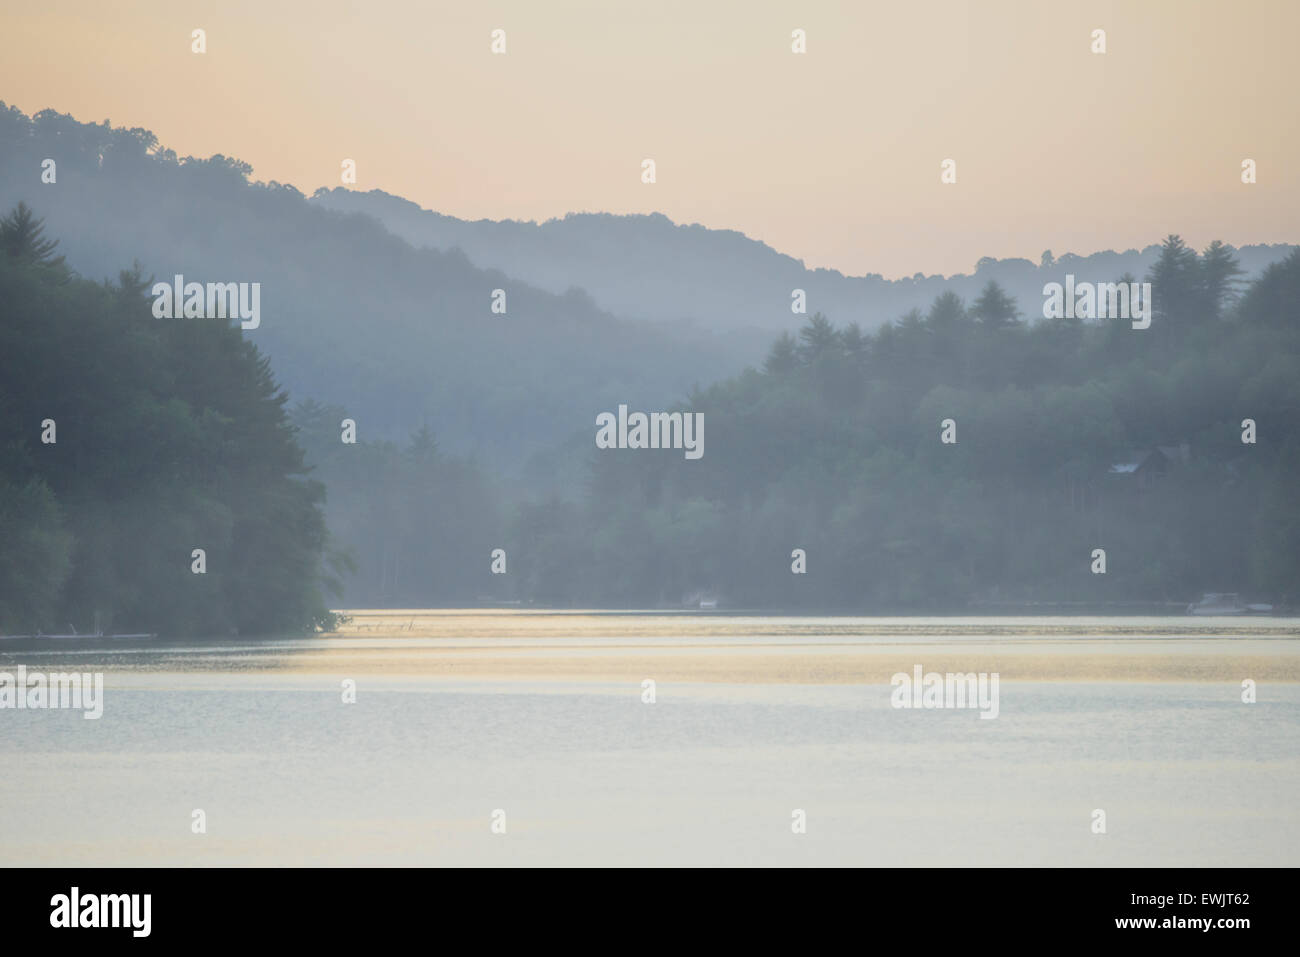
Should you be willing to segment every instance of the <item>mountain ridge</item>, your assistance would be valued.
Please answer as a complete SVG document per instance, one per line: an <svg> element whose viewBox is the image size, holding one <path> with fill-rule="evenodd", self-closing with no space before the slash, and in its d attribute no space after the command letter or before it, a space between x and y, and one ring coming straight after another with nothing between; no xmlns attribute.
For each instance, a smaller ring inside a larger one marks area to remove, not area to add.
<svg viewBox="0 0 1300 957"><path fill-rule="evenodd" d="M587 291L598 305L626 318L683 321L735 331L783 332L800 320L791 310L792 290L803 288L807 296L807 313L821 312L840 322L858 322L864 329L875 329L914 308L924 310L939 295L950 290L971 301L991 279L1004 286L1030 320L1041 315L1043 285L1073 272L1079 281L1109 282L1128 272L1142 278L1159 255L1160 243L1123 251L1105 250L1085 255L1069 253L1035 264L1029 259L982 257L970 273L936 274L887 279L877 272L854 276L826 267L809 268L804 261L736 230L676 222L662 213L572 212L545 220L467 220L441 213L377 188L365 192L336 187L316 190L310 201L334 210L369 214L413 245L445 250L458 247L481 268L494 268L553 292L576 285ZM1294 244L1252 244L1233 248L1248 280L1298 247ZM710 277L702 269L722 266L722 275ZM667 235L679 248L668 251Z"/></svg>

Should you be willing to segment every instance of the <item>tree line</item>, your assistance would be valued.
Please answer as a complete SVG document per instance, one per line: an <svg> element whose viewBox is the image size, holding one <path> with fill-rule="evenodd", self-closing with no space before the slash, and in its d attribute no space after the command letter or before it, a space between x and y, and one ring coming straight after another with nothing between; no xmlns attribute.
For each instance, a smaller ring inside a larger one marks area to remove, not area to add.
<svg viewBox="0 0 1300 957"><path fill-rule="evenodd" d="M115 281L94 282L73 274L31 210L22 203L0 221L0 633L120 631L204 636L310 630L334 623L328 600L344 567L330 547L323 513L324 485L311 478L267 359L230 322L209 320L161 322L152 318L148 281L137 268L122 271Z"/></svg>
<svg viewBox="0 0 1300 957"><path fill-rule="evenodd" d="M678 408L705 414L708 451L696 462L672 450L595 450L593 418L534 466L555 473L539 487L438 447L436 415L404 443L382 438L343 441L348 409L304 397L291 407L265 356L229 321L152 319L145 278L137 266L104 283L80 278L69 268L31 210L21 204L0 223L0 631L155 631L176 635L256 634L329 628L337 621L329 607L519 604L667 608L716 597L721 607L867 612L963 610L989 602L1186 602L1209 590L1234 590L1278 603L1294 602L1300 565L1300 425L1300 255L1294 254L1243 286L1231 250L1217 242L1199 253L1170 236L1153 268L1154 321L1139 331L1128 320L1032 319L994 282L970 303L948 292L870 333L817 314L773 342L762 365L690 393ZM1147 478L1115 467L1157 451L1162 465ZM1106 549L1106 574L1093 574L1091 555ZM205 550L204 574L194 573L193 549ZM940 441L943 422L954 424L956 442ZM1254 443L1241 441L1246 419L1253 420Z"/></svg>
<svg viewBox="0 0 1300 957"><path fill-rule="evenodd" d="M714 596L725 606L873 611L961 610L987 602L1186 603L1208 590L1235 590L1279 603L1294 601L1300 564L1300 499L1293 488L1300 461L1300 262L1295 253L1243 289L1231 249L1216 241L1199 254L1171 235L1150 273L1155 309L1150 328L1134 329L1130 320L1034 319L993 282L971 303L949 292L870 333L814 313L796 333L777 337L761 367L690 394L680 407L706 415L708 453L695 463L674 452L593 449L590 432L576 436L557 460L576 464L582 477L563 495L510 487L473 463L440 456L424 434L403 451L392 444L341 446L336 435L341 408L318 413L314 459L330 489L343 488L332 520L364 553L348 594L360 604L450 604L485 601L660 608ZM1149 456L1162 465L1148 476L1115 468ZM492 576L488 553L499 546L509 555L507 574ZM806 574L792 573L794 548L806 552ZM1093 573L1093 550L1107 552L1106 574ZM939 440L943 420L955 422L956 443ZM1242 442L1245 419L1255 421L1256 442Z"/></svg>

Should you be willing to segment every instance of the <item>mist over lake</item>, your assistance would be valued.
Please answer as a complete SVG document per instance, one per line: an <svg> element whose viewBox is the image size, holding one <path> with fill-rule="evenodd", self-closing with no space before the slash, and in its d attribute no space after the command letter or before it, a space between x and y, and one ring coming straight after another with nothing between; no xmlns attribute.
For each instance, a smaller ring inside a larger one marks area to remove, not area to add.
<svg viewBox="0 0 1300 957"><path fill-rule="evenodd" d="M18 660L50 670L104 670L107 707L98 723L61 711L10 713L18 731L0 743L11 770L0 783L0 863L14 864L783 865L971 866L1288 865L1300 849L1293 801L1300 774L1300 625L1276 620L1196 623L1181 619L869 619L409 611L357 614L347 637L259 642L145 643L67 642L19 651L0 643L0 671ZM915 664L941 672L995 667L1002 675L999 719L982 722L974 712L891 708L889 673ZM1107 812L1108 834L1091 833L1088 816L1098 807ZM1241 703L1240 679L1255 676L1259 702ZM190 833L194 808L206 811L207 833ZM356 680L356 703L342 704L341 681ZM791 814L806 812L807 833L791 835ZM655 703L642 702L645 678L658 678ZM506 813L505 836L488 828L495 810ZM76 787L58 785L69 766L76 767Z"/></svg>

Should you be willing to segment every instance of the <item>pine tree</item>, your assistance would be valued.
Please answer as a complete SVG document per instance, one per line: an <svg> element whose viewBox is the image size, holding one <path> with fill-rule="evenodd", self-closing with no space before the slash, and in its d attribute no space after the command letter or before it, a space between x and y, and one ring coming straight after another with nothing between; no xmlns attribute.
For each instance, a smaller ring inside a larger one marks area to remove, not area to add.
<svg viewBox="0 0 1300 957"><path fill-rule="evenodd" d="M971 315L981 326L990 329L1000 329L1019 325L1019 312L1016 302L996 281L990 280L972 306Z"/></svg>
<svg viewBox="0 0 1300 957"><path fill-rule="evenodd" d="M1242 270L1231 249L1219 240L1215 240L1202 252L1200 272L1203 307L1208 310L1211 318L1220 319L1237 298Z"/></svg>
<svg viewBox="0 0 1300 957"><path fill-rule="evenodd" d="M789 332L784 332L774 341L764 362L764 371L770 375L781 375L789 372L796 368L798 364L797 347L796 342Z"/></svg>
<svg viewBox="0 0 1300 957"><path fill-rule="evenodd" d="M24 263L60 270L65 266L65 256L55 256L54 251L58 245L58 240L44 240L44 221L35 217L34 212L21 200L14 210L0 221L0 247L10 256Z"/></svg>
<svg viewBox="0 0 1300 957"><path fill-rule="evenodd" d="M810 317L807 324L799 330L799 354L804 364L810 364L822 358L835 354L840 343L840 336L828 319L819 312Z"/></svg>
<svg viewBox="0 0 1300 957"><path fill-rule="evenodd" d="M1198 315L1197 302L1199 287L1199 262L1195 251L1189 248L1178 235L1170 234L1162 245L1160 256L1147 277L1152 284L1153 314L1162 321L1172 321L1180 324L1193 322Z"/></svg>
<svg viewBox="0 0 1300 957"><path fill-rule="evenodd" d="M964 302L955 292L946 291L935 299L926 318L930 326L937 331L952 328L966 321L968 317Z"/></svg>

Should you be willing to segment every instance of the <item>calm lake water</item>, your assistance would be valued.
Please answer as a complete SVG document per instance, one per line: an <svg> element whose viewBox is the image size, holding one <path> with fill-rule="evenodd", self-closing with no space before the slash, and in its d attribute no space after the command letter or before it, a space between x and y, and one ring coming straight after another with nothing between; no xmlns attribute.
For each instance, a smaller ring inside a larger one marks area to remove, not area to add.
<svg viewBox="0 0 1300 957"><path fill-rule="evenodd" d="M359 613L341 637L263 642L0 642L0 670L104 672L104 712L98 721L71 710L0 710L0 863L118 865L343 864L572 865L1295 865L1300 846L1300 624L1294 620L1090 619L878 619L427 612ZM889 675L916 664L928 671L999 670L1001 707L995 721L969 709L891 708ZM1244 679L1258 681L1256 704L1241 702ZM1092 834L1093 810L1106 811L1106 834ZM195 808L206 814L206 834L191 833ZM795 809L806 812L806 833L791 832ZM656 680L654 704L641 700L646 678ZM356 703L343 702L343 681L356 682ZM505 811L505 834L490 829L497 810Z"/></svg>

